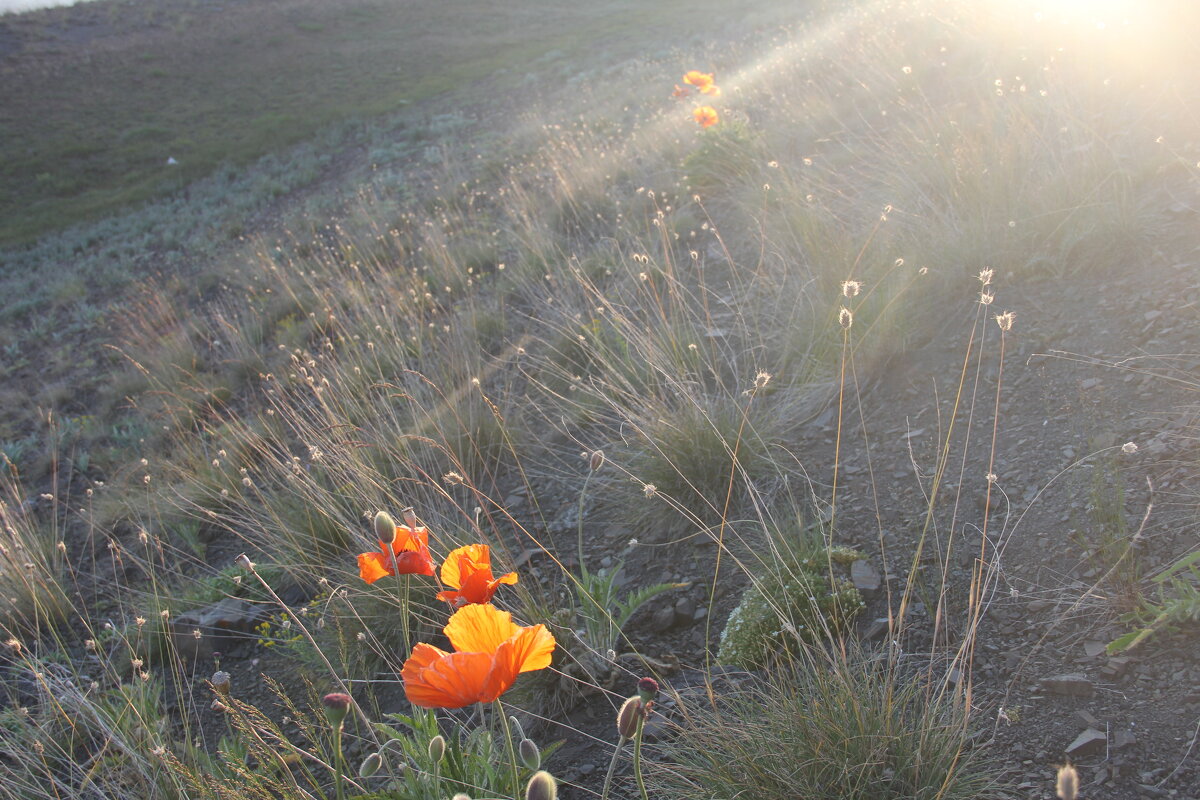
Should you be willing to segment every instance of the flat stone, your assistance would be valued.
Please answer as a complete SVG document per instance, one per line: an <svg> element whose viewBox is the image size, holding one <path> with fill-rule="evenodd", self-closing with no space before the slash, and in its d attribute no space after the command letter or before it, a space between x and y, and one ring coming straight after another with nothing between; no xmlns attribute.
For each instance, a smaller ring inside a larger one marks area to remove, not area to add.
<svg viewBox="0 0 1200 800"><path fill-rule="evenodd" d="M877 593L881 584L880 573L865 558L853 562L850 569L851 580L855 588L865 596L870 597Z"/></svg>
<svg viewBox="0 0 1200 800"><path fill-rule="evenodd" d="M1055 694L1078 697L1091 697L1096 690L1091 680L1082 675L1074 674L1063 674L1044 679L1040 682L1043 689L1048 692Z"/></svg>
<svg viewBox="0 0 1200 800"><path fill-rule="evenodd" d="M1127 730L1119 730L1114 733L1112 747L1117 750L1123 749L1135 745L1137 740L1134 732Z"/></svg>
<svg viewBox="0 0 1200 800"><path fill-rule="evenodd" d="M673 606L665 606L655 611L650 620L650 627L657 632L664 632L671 629L675 623L675 610Z"/></svg>
<svg viewBox="0 0 1200 800"><path fill-rule="evenodd" d="M1105 733L1093 728L1088 728L1078 735L1074 741L1064 750L1066 754L1073 757L1083 757L1103 753L1107 748L1107 737Z"/></svg>

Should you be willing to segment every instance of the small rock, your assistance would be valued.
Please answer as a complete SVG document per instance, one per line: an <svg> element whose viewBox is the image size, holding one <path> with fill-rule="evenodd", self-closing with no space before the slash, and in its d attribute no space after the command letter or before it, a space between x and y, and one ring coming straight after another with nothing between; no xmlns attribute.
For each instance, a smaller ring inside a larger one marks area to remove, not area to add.
<svg viewBox="0 0 1200 800"><path fill-rule="evenodd" d="M1091 697L1096 690L1091 680L1082 675L1074 674L1062 674L1041 680L1041 685L1044 690L1051 693L1062 695L1080 697Z"/></svg>
<svg viewBox="0 0 1200 800"><path fill-rule="evenodd" d="M655 631L660 632L664 632L671 629L675 623L675 610L673 606L665 606L655 611L650 620L650 627Z"/></svg>
<svg viewBox="0 0 1200 800"><path fill-rule="evenodd" d="M1118 750L1126 748L1136 744L1136 737L1132 731L1126 730L1119 730L1114 733L1112 748Z"/></svg>
<svg viewBox="0 0 1200 800"><path fill-rule="evenodd" d="M1131 657L1113 657L1108 659L1107 663L1101 670L1101 676L1108 680L1115 680L1125 676L1127 674L1131 661Z"/></svg>
<svg viewBox="0 0 1200 800"><path fill-rule="evenodd" d="M1106 643L1098 641L1088 641L1084 643L1084 650L1086 655L1091 658L1104 654L1106 650Z"/></svg>
<svg viewBox="0 0 1200 800"><path fill-rule="evenodd" d="M889 621L887 617L875 618L867 627L863 635L864 641L873 641L881 638L885 636L888 630Z"/></svg>
<svg viewBox="0 0 1200 800"><path fill-rule="evenodd" d="M852 583L856 589L869 599L879 590L881 581L879 573L867 560L861 559L853 562L850 571Z"/></svg>
<svg viewBox="0 0 1200 800"><path fill-rule="evenodd" d="M679 599L676 603L674 609L676 624L688 624L694 621L694 616L696 608L694 602L689 598L685 597Z"/></svg>
<svg viewBox="0 0 1200 800"><path fill-rule="evenodd" d="M1081 733L1076 738L1064 751L1068 755L1076 758L1103 753L1107 747L1107 737L1104 732L1089 727Z"/></svg>
<svg viewBox="0 0 1200 800"><path fill-rule="evenodd" d="M591 763L583 763L578 766L578 772L582 775L586 776L592 773L596 770L596 766Z"/></svg>

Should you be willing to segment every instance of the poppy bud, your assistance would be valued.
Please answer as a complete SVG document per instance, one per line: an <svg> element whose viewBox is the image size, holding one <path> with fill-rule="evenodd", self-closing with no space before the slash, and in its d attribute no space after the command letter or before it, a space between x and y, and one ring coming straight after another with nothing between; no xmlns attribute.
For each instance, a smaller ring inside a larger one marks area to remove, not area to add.
<svg viewBox="0 0 1200 800"><path fill-rule="evenodd" d="M519 755L522 762L526 767L532 771L539 771L541 757L539 748L532 740L525 738L519 742Z"/></svg>
<svg viewBox="0 0 1200 800"><path fill-rule="evenodd" d="M648 704L654 701L659 691L659 685L655 679L647 677L643 677L638 681L637 686L638 694L644 704Z"/></svg>
<svg viewBox="0 0 1200 800"><path fill-rule="evenodd" d="M596 472L603 466L605 459L605 453L601 450L595 450L590 454L589 461L589 467L592 472Z"/></svg>
<svg viewBox="0 0 1200 800"><path fill-rule="evenodd" d="M618 733L622 739L631 739L635 736L642 711L642 699L636 695L630 697L625 700L618 714L617 721Z"/></svg>
<svg viewBox="0 0 1200 800"><path fill-rule="evenodd" d="M1077 772L1072 765L1067 764L1059 768L1057 776L1057 796L1063 800L1076 800L1078 791L1078 785L1079 781Z"/></svg>
<svg viewBox="0 0 1200 800"><path fill-rule="evenodd" d="M335 728L339 728L348 712L352 699L349 695L342 693L331 693L326 695L322 699L322 703L326 717L330 724Z"/></svg>
<svg viewBox="0 0 1200 800"><path fill-rule="evenodd" d="M376 514L374 521L374 529L377 537L381 542L390 543L395 539L396 533L396 526L394 520L387 512L381 511Z"/></svg>
<svg viewBox="0 0 1200 800"><path fill-rule="evenodd" d="M359 775L363 778L369 778L376 774L383 765L383 758L381 753L377 752L370 754L362 763L359 769Z"/></svg>
<svg viewBox="0 0 1200 800"><path fill-rule="evenodd" d="M430 741L428 747L428 757L435 763L440 762L445 754L446 744L444 737L440 735L436 735Z"/></svg>
<svg viewBox="0 0 1200 800"><path fill-rule="evenodd" d="M217 671L212 676L210 680L212 687L219 695L227 697L230 693L231 685L231 677L229 673L225 671Z"/></svg>
<svg viewBox="0 0 1200 800"><path fill-rule="evenodd" d="M531 778L527 786L525 796L526 800L556 800L557 792L557 787L555 779L548 771L538 771Z"/></svg>

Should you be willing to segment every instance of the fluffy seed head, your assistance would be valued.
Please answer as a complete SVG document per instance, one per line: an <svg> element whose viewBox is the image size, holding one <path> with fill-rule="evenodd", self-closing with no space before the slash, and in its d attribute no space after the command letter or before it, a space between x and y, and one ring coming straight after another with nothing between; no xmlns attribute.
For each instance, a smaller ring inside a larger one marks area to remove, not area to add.
<svg viewBox="0 0 1200 800"><path fill-rule="evenodd" d="M860 292L863 286L862 282L854 280L848 280L843 282L841 286L844 297L849 298L857 296Z"/></svg>
<svg viewBox="0 0 1200 800"><path fill-rule="evenodd" d="M1007 332L1011 330L1015 319L1015 313L1011 311L1007 311L995 317L997 323L1002 331Z"/></svg>
<svg viewBox="0 0 1200 800"><path fill-rule="evenodd" d="M852 313L848 308L842 307L839 312L839 324L844 330L848 330L851 326L853 321L853 317Z"/></svg>

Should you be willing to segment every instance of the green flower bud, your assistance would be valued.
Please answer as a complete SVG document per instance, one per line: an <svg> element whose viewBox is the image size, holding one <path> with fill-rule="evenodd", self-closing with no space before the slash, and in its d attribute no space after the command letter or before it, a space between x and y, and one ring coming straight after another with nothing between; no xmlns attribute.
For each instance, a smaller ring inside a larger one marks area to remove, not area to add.
<svg viewBox="0 0 1200 800"><path fill-rule="evenodd" d="M389 544L396 538L396 525L392 517L387 512L381 511L376 514L374 521L374 529L377 537L382 543Z"/></svg>
<svg viewBox="0 0 1200 800"><path fill-rule="evenodd" d="M525 738L520 741L518 750L521 761L526 767L532 771L539 771L541 759L540 750L536 744L532 740Z"/></svg>
<svg viewBox="0 0 1200 800"><path fill-rule="evenodd" d="M349 695L342 693L330 693L321 698L327 720L335 728L339 728L347 714L353 699Z"/></svg>
<svg viewBox="0 0 1200 800"><path fill-rule="evenodd" d="M369 778L376 774L383 765L383 758L381 753L376 752L369 755L362 763L359 770L360 777L365 778Z"/></svg>
<svg viewBox="0 0 1200 800"><path fill-rule="evenodd" d="M631 739L635 736L642 711L642 701L639 696L635 695L626 699L618 713L617 722L618 733L624 739Z"/></svg>
<svg viewBox="0 0 1200 800"><path fill-rule="evenodd" d="M446 744L444 737L440 735L437 735L430 740L428 747L428 757L435 763L440 762L445 754Z"/></svg>

